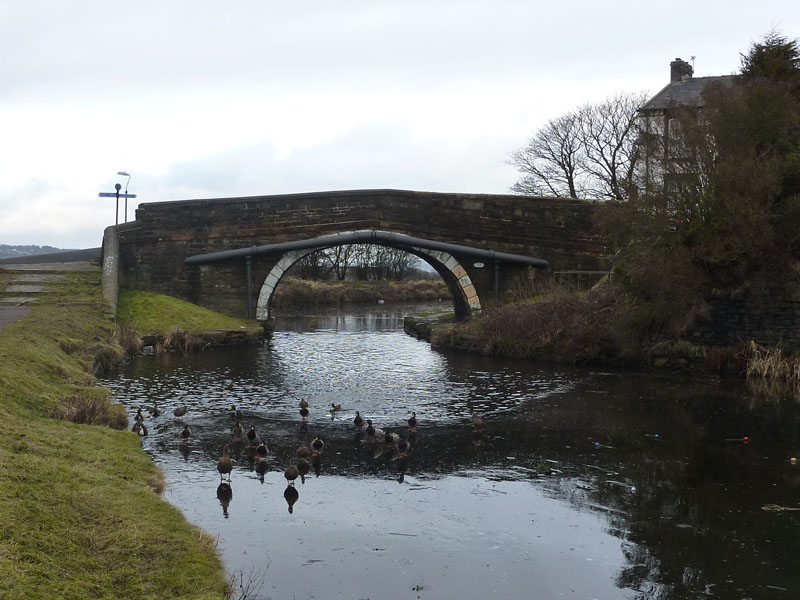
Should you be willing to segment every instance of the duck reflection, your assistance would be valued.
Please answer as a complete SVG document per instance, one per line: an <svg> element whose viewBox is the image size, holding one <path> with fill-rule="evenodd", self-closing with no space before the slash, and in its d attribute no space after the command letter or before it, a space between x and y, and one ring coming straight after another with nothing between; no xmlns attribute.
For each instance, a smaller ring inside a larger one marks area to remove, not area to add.
<svg viewBox="0 0 800 600"><path fill-rule="evenodd" d="M223 510L223 514L225 518L229 518L228 508L232 498L232 489L230 483L226 481L222 481L219 485L216 492L217 497Z"/></svg>
<svg viewBox="0 0 800 600"><path fill-rule="evenodd" d="M398 483L403 483L408 464L408 460L407 455L403 456L401 455L398 459L397 463L398 467Z"/></svg>
<svg viewBox="0 0 800 600"><path fill-rule="evenodd" d="M311 467L310 463L311 451L309 447L302 443L296 450L297 458L297 466L301 479L301 483L305 484L305 477L309 472Z"/></svg>
<svg viewBox="0 0 800 600"><path fill-rule="evenodd" d="M267 473L268 466L266 461L260 461L255 463L255 471L259 477L260 484L264 484L266 471Z"/></svg>
<svg viewBox="0 0 800 600"><path fill-rule="evenodd" d="M187 423L183 428L179 435L182 444L187 445L190 441L191 435L191 431Z"/></svg>
<svg viewBox="0 0 800 600"><path fill-rule="evenodd" d="M311 465L314 471L316 477L319 477L321 473L321 454L314 454L311 459Z"/></svg>
<svg viewBox="0 0 800 600"><path fill-rule="evenodd" d="M188 443L181 442L178 447L179 451L182 456L184 460L188 462L188 458L190 453L190 447Z"/></svg>
<svg viewBox="0 0 800 600"><path fill-rule="evenodd" d="M284 497L287 503L288 507L288 512L293 514L293 507L299 498L299 492L291 482L287 486L284 492Z"/></svg>

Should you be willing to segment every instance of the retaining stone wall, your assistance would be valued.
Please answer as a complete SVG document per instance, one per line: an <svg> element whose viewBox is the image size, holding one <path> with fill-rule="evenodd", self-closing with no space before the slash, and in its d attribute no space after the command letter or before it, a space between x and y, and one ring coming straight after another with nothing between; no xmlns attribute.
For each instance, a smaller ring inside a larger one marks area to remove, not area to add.
<svg viewBox="0 0 800 600"><path fill-rule="evenodd" d="M800 349L800 282L779 283L760 281L734 291L717 291L708 300L712 310L709 319L697 325L690 338L695 343L710 346L733 346L752 340L763 346L775 346L779 344L788 349Z"/></svg>

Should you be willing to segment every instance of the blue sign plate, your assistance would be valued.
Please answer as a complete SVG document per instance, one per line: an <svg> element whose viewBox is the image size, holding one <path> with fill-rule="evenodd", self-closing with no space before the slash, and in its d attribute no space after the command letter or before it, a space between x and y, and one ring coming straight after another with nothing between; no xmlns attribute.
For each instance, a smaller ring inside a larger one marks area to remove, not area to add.
<svg viewBox="0 0 800 600"><path fill-rule="evenodd" d="M115 198L117 197L117 193L115 192L103 193L102 192L97 195L100 197L110 197ZM137 198L136 194L128 194L120 193L118 196L120 198Z"/></svg>

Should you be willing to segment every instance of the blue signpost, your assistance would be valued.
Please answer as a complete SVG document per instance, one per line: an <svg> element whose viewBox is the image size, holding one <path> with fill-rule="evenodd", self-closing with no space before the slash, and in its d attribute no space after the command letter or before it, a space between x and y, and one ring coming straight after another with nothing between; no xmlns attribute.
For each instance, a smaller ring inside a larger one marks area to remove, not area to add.
<svg viewBox="0 0 800 600"><path fill-rule="evenodd" d="M107 197L116 197L116 204L115 225L118 225L118 213L119 201L120 197L121 197L127 200L129 198L137 198L136 194L119 193L121 189L122 185L118 183L114 185L116 190L115 192L102 192L97 195L102 198Z"/></svg>

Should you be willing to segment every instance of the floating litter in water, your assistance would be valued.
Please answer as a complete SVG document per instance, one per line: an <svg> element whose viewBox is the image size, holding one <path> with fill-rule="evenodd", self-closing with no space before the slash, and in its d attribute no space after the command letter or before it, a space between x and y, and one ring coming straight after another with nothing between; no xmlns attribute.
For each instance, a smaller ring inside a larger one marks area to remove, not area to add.
<svg viewBox="0 0 800 600"><path fill-rule="evenodd" d="M637 490L637 488L635 486L630 488L630 492L635 494Z"/></svg>
<svg viewBox="0 0 800 600"><path fill-rule="evenodd" d="M795 457L791 457L790 459L790 463L794 465L795 464L797 463L797 458Z"/></svg>

